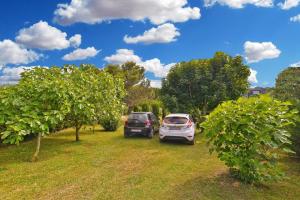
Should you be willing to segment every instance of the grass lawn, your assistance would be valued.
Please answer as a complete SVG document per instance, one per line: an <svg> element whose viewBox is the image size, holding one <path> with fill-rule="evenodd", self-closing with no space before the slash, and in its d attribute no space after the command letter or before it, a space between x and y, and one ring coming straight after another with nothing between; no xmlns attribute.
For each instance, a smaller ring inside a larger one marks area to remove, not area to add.
<svg viewBox="0 0 300 200"><path fill-rule="evenodd" d="M116 132L103 132L98 129L94 134L89 130L81 130L81 142L75 143L74 130L68 129L56 135L44 138L43 137L39 161L35 163L29 162L35 147L34 141L30 141L18 146L0 147L0 199L121 199L227 199L300 199L300 162L286 158L282 158L281 167L286 171L288 179L283 181L262 186L254 186L242 184L228 176L228 171L225 165L214 156L209 154L206 144L201 135L197 135L197 144L193 146L177 143L167 143L159 144L157 136L151 140L146 138L134 138L124 139L121 128Z"/></svg>

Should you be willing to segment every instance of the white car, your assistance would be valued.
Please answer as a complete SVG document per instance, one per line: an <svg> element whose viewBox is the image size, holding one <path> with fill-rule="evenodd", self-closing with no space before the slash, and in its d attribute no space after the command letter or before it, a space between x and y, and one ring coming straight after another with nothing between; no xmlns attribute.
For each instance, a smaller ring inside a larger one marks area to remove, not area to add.
<svg viewBox="0 0 300 200"><path fill-rule="evenodd" d="M189 144L194 145L195 141L195 125L190 115L186 114L170 114L165 117L165 118L159 130L159 138L162 143L166 140L184 140L188 142Z"/></svg>

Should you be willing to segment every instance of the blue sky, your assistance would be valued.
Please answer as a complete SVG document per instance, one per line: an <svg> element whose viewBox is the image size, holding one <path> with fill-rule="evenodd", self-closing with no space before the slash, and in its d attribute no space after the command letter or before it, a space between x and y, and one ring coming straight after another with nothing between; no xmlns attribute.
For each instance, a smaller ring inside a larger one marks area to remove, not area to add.
<svg viewBox="0 0 300 200"><path fill-rule="evenodd" d="M41 66L61 66L65 64L73 64L90 63L101 67L108 63L120 63L126 60L136 61L145 67L149 79L158 81L167 74L168 70L174 63L195 59L212 57L216 51L223 51L233 56L241 54L252 70L251 82L253 86L273 86L278 73L290 65L300 65L300 0L280 0L276 1L268 0L166 0L88 0L83 3L79 0L29 0L23 1L12 0L1 2L0 23L0 83L13 83L17 81L24 67ZM128 41L124 40L125 34L129 37Z"/></svg>

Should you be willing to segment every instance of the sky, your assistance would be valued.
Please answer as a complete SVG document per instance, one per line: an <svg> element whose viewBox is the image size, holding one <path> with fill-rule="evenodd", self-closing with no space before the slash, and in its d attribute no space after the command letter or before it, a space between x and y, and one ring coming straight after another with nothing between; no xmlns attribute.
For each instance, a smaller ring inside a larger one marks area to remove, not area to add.
<svg viewBox="0 0 300 200"><path fill-rule="evenodd" d="M300 0L125 0L12 0L8 1L1 1L0 12L0 84L15 84L19 79L22 71L36 67L62 66L66 64L93 64L100 68L108 64L121 64L127 61L134 61L145 68L147 78L151 80L152 87L160 87L161 79L165 77L172 66L179 62L195 59L211 58L216 51L222 51L233 56L241 55L251 70L249 81L253 87L257 86L270 87L274 86L277 75L284 69L290 66L300 66Z"/></svg>

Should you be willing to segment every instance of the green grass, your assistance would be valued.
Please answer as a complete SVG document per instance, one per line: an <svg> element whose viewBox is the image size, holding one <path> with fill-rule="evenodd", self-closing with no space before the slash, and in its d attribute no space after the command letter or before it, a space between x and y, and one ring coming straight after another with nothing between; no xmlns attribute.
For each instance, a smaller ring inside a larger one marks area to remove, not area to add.
<svg viewBox="0 0 300 200"><path fill-rule="evenodd" d="M19 146L0 147L0 199L122 199L228 199L300 199L300 162L287 158L283 158L280 165L286 171L288 179L280 182L257 186L243 184L229 177L227 167L214 156L209 154L206 144L201 135L197 135L197 143L193 146L177 143L159 143L157 136L151 140L146 138L134 138L124 139L121 128L116 132L104 132L98 129L94 134L89 130L81 130L81 142L75 143L74 130L66 130L56 135L43 138L39 161L35 163L29 162L35 147L34 141L25 142Z"/></svg>

